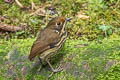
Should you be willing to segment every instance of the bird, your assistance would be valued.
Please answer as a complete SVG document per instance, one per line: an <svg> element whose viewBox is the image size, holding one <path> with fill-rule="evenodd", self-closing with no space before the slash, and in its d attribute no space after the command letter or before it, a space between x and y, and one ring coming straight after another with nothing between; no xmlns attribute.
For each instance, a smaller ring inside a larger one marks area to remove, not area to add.
<svg viewBox="0 0 120 80"><path fill-rule="evenodd" d="M49 22L46 27L42 30L41 31L36 40L33 44L31 48L30 54L28 58L31 61L33 61L36 56L38 57L42 65L48 64L51 69L53 73L55 73L61 70L59 69L54 69L50 62L51 58L56 55L56 54L63 46L65 42L67 37L66 24L67 22L71 20L71 18L66 18L62 16L57 16L59 17L56 17L49 21Z"/></svg>

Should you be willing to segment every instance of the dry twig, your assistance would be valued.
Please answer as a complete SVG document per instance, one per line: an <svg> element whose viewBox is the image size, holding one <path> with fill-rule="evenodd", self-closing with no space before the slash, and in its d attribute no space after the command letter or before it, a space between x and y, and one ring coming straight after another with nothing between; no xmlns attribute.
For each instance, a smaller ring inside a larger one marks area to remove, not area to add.
<svg viewBox="0 0 120 80"><path fill-rule="evenodd" d="M15 0L15 1L21 8L25 8L24 7L19 1L20 0Z"/></svg>

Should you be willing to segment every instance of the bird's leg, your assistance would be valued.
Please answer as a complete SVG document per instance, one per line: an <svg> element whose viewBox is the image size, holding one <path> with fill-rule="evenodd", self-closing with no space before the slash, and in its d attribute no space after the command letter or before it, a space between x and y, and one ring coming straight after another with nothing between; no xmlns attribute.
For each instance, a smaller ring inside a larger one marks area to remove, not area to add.
<svg viewBox="0 0 120 80"><path fill-rule="evenodd" d="M49 60L46 60L51 69L54 73L61 71L61 69L57 68L58 69L54 69L52 65L50 64Z"/></svg>
<svg viewBox="0 0 120 80"><path fill-rule="evenodd" d="M46 61L50 67L52 71L52 73L48 76L50 77L55 73L61 71L62 69L61 67L61 70L59 66L57 69L54 69L52 65L50 63L48 59Z"/></svg>
<svg viewBox="0 0 120 80"><path fill-rule="evenodd" d="M39 72L41 72L42 68L42 62L40 58L40 57L37 58L39 59L41 66Z"/></svg>

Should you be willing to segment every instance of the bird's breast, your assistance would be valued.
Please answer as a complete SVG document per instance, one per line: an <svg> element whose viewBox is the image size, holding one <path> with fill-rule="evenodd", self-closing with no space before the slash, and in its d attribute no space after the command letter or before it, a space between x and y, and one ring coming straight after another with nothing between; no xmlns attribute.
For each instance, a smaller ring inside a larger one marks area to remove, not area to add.
<svg viewBox="0 0 120 80"><path fill-rule="evenodd" d="M64 32L61 36L61 37L60 41L55 44L54 47L47 50L40 54L40 58L41 58L43 64L47 63L46 62L45 59L47 59L56 55L57 51L61 49L63 45L66 40L67 36L67 32Z"/></svg>

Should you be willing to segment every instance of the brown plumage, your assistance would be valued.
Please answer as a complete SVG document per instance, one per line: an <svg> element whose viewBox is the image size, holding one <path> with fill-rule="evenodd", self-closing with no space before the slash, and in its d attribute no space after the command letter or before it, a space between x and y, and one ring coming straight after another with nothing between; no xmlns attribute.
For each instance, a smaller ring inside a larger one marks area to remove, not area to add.
<svg viewBox="0 0 120 80"><path fill-rule="evenodd" d="M66 18L62 17L55 17L57 18L53 18L48 24L46 28L41 31L38 37L35 42L34 42L32 47L31 50L29 57L30 61L32 61L37 55L41 61L43 65L46 63L48 63L51 68L53 72L57 72L59 70L55 71L49 62L49 59L50 57L55 55L57 51L61 48L65 41L67 36L67 32L65 30L65 26L67 21Z"/></svg>
<svg viewBox="0 0 120 80"><path fill-rule="evenodd" d="M58 34L53 34L56 33L51 30L47 29L46 28L43 32L42 31L40 35L34 43L31 50L29 57L30 61L31 60L36 56L42 54L42 52L46 51L46 50L50 49L50 46L51 44L59 41L60 37ZM41 39L41 37L42 37L42 38Z"/></svg>

